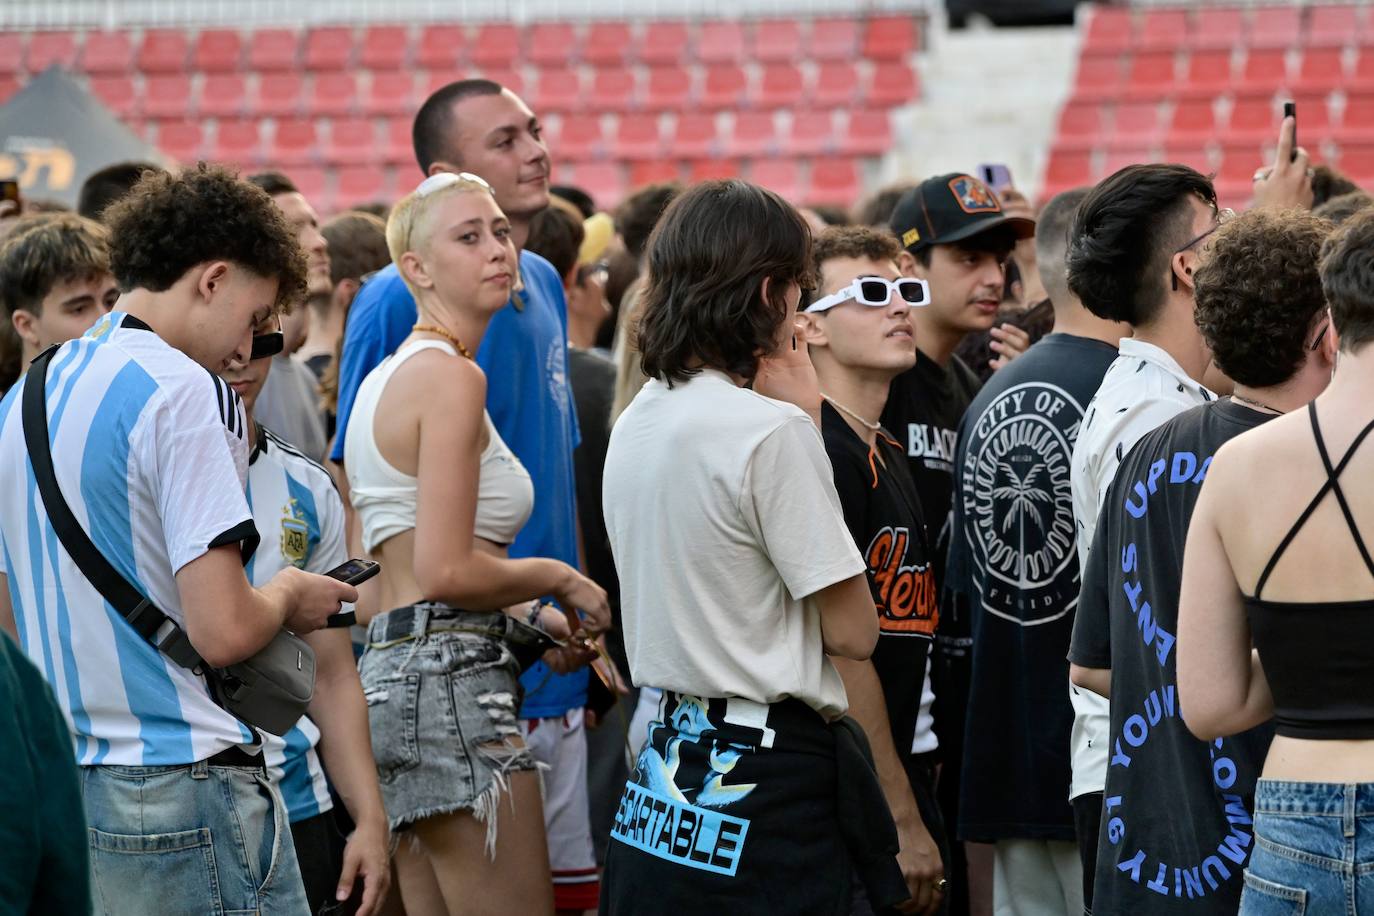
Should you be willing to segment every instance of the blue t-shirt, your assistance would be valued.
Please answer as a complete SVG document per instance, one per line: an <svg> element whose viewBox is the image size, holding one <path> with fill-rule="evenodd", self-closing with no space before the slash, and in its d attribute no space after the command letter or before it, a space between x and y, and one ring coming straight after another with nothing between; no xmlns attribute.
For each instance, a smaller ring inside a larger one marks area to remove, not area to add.
<svg viewBox="0 0 1374 916"><path fill-rule="evenodd" d="M520 266L524 289L492 318L475 357L489 381L486 407L499 434L527 469L535 486L534 512L509 549L512 557L548 557L578 566L573 451L580 439L567 374L566 305L561 278L548 262L534 253L521 251ZM351 410L361 381L410 334L417 316L413 297L393 263L366 280L352 304L346 326L339 378L337 430L330 457L341 463ZM586 704L587 671L559 676L539 662L521 678L527 692L521 712L523 718L554 717Z"/></svg>

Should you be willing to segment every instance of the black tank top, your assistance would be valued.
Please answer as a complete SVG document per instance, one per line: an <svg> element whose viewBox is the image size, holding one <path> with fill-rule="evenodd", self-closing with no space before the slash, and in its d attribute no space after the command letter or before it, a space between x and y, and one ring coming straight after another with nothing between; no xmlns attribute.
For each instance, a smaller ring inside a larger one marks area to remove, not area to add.
<svg viewBox="0 0 1374 916"><path fill-rule="evenodd" d="M1373 578L1374 564L1338 480L1354 453L1374 428L1374 421L1363 428L1339 463L1333 467L1321 433L1314 404L1309 404L1309 414L1318 450L1328 478L1276 549L1258 580L1254 596L1245 598L1252 634L1273 697L1277 734L1289 737L1325 740L1374 738L1374 599L1332 602L1281 602L1261 600L1262 590L1279 560L1329 491L1335 495L1355 543Z"/></svg>

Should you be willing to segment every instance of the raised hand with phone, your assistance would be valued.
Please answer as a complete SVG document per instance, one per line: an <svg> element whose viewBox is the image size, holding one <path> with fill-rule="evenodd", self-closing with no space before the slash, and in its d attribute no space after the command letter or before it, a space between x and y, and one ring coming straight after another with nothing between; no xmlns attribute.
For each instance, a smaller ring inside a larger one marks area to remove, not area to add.
<svg viewBox="0 0 1374 916"><path fill-rule="evenodd" d="M1311 208L1313 200L1311 165L1307 151L1297 145L1297 129L1296 106L1290 102L1285 107L1286 114L1282 122L1273 164L1256 172L1253 199L1254 208Z"/></svg>

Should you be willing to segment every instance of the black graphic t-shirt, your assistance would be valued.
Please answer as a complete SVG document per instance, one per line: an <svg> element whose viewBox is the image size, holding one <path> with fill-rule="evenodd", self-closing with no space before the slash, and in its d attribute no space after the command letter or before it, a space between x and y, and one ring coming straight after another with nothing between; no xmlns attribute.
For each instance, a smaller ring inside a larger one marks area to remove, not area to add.
<svg viewBox="0 0 1374 916"><path fill-rule="evenodd" d="M1176 683L1176 634L1182 563L1189 521L1213 455L1222 444L1274 417L1225 399L1190 409L1146 436L1127 455L1106 495L1086 568L1069 659L1080 666L1111 669L1111 722L1108 765L1093 906L1101 913L1164 914L1235 914L1242 887L1242 872L1254 845L1252 819L1254 789L1274 731L1271 724L1209 743L1194 738L1181 719Z"/></svg>
<svg viewBox="0 0 1374 916"><path fill-rule="evenodd" d="M880 638L871 659L882 685L897 754L905 757L912 748L929 651L938 619L936 594L925 525L917 494L900 447L880 435L871 458L868 446L828 402L822 404L822 433L845 519L863 558L880 622Z"/></svg>
<svg viewBox="0 0 1374 916"><path fill-rule="evenodd" d="M962 763L959 836L982 843L1016 838L1074 840L1073 812L1068 800L1071 773L1070 740L1073 713L1068 694L1068 651L1080 589L1070 475L1072 452L1085 409L1118 352L1113 345L1063 333L1048 336L992 376L964 416L956 457L958 489L953 508L951 545L946 573L948 605L969 619L972 638L972 670Z"/></svg>

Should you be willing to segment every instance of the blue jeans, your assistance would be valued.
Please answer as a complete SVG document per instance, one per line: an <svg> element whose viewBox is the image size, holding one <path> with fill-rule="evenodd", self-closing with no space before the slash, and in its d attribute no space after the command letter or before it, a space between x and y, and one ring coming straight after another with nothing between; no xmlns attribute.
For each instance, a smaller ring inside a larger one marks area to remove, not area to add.
<svg viewBox="0 0 1374 916"><path fill-rule="evenodd" d="M211 914L305 914L309 912L283 801L262 770L244 767L214 766L201 762L190 765L145 767L95 766L81 768L90 847L94 913L109 916L171 916Z"/></svg>
<svg viewBox="0 0 1374 916"><path fill-rule="evenodd" d="M1374 914L1374 783L1349 784L1259 780L1255 798L1255 847L1245 874L1240 907L1240 916L1301 916Z"/></svg>

